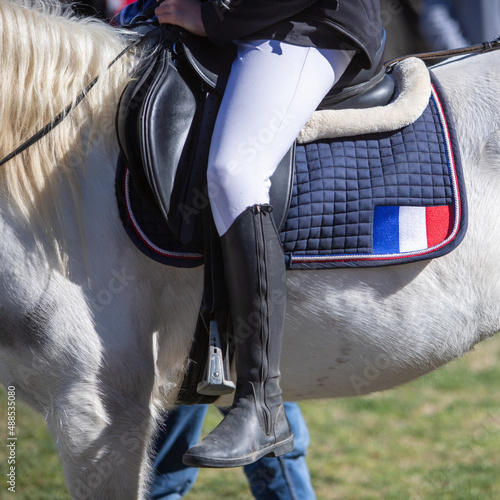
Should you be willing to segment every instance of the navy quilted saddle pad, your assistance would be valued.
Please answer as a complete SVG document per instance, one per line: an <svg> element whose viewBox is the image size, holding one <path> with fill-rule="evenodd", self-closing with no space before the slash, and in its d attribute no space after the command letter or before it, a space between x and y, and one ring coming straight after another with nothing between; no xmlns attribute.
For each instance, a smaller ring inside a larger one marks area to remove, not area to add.
<svg viewBox="0 0 500 500"><path fill-rule="evenodd" d="M467 225L466 198L457 142L438 82L433 79L432 93L427 108L418 120L405 128L391 132L337 139L331 139L297 145L293 194L287 219L281 234L288 269L313 269L341 267L377 266L409 262L442 256L456 247L464 237ZM127 168L122 165L117 172L117 193L122 221L131 238L142 251L154 259L169 265L192 267L203 263L203 256L180 245L171 234L154 205L148 205L135 194Z"/></svg>

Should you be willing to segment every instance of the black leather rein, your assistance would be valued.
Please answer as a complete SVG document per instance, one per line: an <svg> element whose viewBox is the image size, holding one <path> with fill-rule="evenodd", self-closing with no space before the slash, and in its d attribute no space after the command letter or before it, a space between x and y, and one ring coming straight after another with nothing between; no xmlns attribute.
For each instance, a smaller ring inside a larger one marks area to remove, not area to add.
<svg viewBox="0 0 500 500"><path fill-rule="evenodd" d="M443 59L447 59L452 57L464 55L485 53L494 50L500 49L500 35L493 40L466 47L448 50L422 53L411 54L396 58L385 63L386 71L390 73L398 63L405 59L412 57L418 58L424 61L431 61Z"/></svg>
<svg viewBox="0 0 500 500"><path fill-rule="evenodd" d="M71 103L52 120L28 139L3 158L0 162L0 167L27 149L49 133L62 122L67 115L83 100L99 80L99 76L96 76L81 92L72 103ZM150 35L152 33L149 33L135 40L124 48L111 62L106 69L108 70L122 57L128 52L140 44L144 38Z"/></svg>

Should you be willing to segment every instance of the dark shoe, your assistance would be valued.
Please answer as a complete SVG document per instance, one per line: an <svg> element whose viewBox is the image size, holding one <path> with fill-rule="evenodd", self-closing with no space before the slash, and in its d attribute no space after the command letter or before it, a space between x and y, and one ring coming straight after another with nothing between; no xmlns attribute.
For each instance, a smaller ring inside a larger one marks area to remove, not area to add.
<svg viewBox="0 0 500 500"><path fill-rule="evenodd" d="M268 434L264 430L255 396L251 392L245 397L240 397L217 427L199 443L186 452L182 458L185 465L196 467L208 467L217 468L245 466L254 462L265 456L279 456L294 450L293 437L282 403L275 412L275 420L272 424L272 432ZM252 387L247 388L251 391Z"/></svg>
<svg viewBox="0 0 500 500"><path fill-rule="evenodd" d="M237 383L233 405L224 419L204 440L186 452L183 458L185 465L199 467L235 467L249 464L265 456L280 456L293 450L293 435L286 416L281 395L279 366L286 300L286 273L281 245L271 214L271 207L257 205L248 209L240 215L221 239L231 312L235 334L235 348Z"/></svg>

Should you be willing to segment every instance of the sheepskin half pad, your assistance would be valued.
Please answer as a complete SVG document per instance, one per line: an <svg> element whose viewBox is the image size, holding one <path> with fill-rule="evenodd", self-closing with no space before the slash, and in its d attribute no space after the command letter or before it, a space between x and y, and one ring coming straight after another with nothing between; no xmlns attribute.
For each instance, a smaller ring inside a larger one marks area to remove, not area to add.
<svg viewBox="0 0 500 500"><path fill-rule="evenodd" d="M298 143L308 143L321 139L347 137L356 135L395 131L414 123L422 114L428 105L431 92L430 73L423 61L414 57L403 60L396 65L391 75L395 83L395 96L388 105L364 109L323 110L315 112L300 133L297 139Z"/></svg>

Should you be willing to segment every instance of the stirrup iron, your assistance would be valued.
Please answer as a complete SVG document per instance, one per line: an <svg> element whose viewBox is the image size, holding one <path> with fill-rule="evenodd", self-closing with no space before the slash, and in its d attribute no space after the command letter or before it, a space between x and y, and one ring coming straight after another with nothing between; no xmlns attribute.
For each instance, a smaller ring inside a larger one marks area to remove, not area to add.
<svg viewBox="0 0 500 500"><path fill-rule="evenodd" d="M223 355L217 321L210 321L209 344L209 352L204 375L202 381L197 384L197 391L199 394L212 396L217 395L223 395L232 393L235 389L235 385L230 378L230 369L228 357Z"/></svg>

